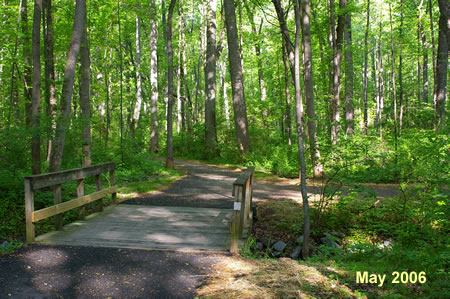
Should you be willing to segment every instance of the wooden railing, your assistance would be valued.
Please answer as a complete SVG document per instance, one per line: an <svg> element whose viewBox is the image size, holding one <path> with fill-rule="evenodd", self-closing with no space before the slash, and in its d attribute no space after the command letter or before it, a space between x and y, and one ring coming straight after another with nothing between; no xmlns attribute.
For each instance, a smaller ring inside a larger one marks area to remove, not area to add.
<svg viewBox="0 0 450 299"><path fill-rule="evenodd" d="M60 214L75 208L81 207L79 211L80 218L84 218L85 210L83 206L91 202L98 200L98 211L103 211L103 205L102 198L108 195L112 195L113 204L117 204L117 187L115 184L115 163L106 163L103 164L81 168L38 175L28 176L24 178L25 192L26 233L26 239L28 244L34 242L35 236L35 230L34 223L51 216L55 216L55 227L58 231L62 229L62 218ZM40 210L34 211L34 191L46 187L53 187L54 199L54 205ZM61 184L73 180L77 180L77 198L72 200L61 203ZM84 195L84 188L83 179L92 176L96 176L96 192L88 195ZM109 171L111 187L102 190L101 185L100 175Z"/></svg>
<svg viewBox="0 0 450 299"><path fill-rule="evenodd" d="M238 254L239 250L238 245L239 239L242 237L244 230L247 226L251 216L252 199L252 195L254 175L254 167L249 167L237 178L233 184L233 195L235 199L232 218L231 227L231 234L230 253L234 254Z"/></svg>

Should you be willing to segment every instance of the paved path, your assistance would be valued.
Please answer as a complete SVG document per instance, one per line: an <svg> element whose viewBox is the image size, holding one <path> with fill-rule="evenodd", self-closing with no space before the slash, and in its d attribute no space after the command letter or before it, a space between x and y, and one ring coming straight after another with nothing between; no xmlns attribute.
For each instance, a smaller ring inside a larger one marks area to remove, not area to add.
<svg viewBox="0 0 450 299"><path fill-rule="evenodd" d="M45 246L36 244L19 250L14 253L0 256L0 298L12 298L109 297L174 298L191 298L195 296L195 291L206 275L212 271L212 267L224 254L200 252L182 252L83 246ZM231 195L233 182L240 174L227 169L191 162L177 161L176 164L188 170L188 175L166 189L123 202L116 210L128 215L134 221L127 231L134 236L147 235L151 222L146 223L143 219L158 218L158 214L176 230L187 219L192 220L192 216L169 215L172 211L205 208L213 212L216 218L225 221L225 212L232 208L233 200ZM289 198L300 200L299 187L265 182L256 182L254 186L254 200L258 201L274 199ZM114 219L112 227L103 237L104 246L108 246L106 239L118 233L113 228L122 225L119 217ZM311 194L319 193L319 188L312 187L307 190ZM199 229L204 229L204 223L197 225ZM83 245L89 245L89 241L86 237ZM98 227L105 233L106 227ZM96 234L92 229L91 238ZM180 233L174 238L182 238Z"/></svg>

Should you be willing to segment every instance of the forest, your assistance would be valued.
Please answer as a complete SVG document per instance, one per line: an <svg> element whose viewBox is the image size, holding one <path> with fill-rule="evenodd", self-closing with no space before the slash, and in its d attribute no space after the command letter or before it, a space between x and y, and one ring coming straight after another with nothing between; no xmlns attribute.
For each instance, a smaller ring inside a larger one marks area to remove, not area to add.
<svg viewBox="0 0 450 299"><path fill-rule="evenodd" d="M448 89L450 33L450 5L448 0L228 0L75 0L2 0L0 7L0 179L0 242L7 241L6 251L23 246L25 233L24 177L113 161L117 167L116 180L122 193L143 192L169 184L181 175L175 168L175 159L195 160L233 168L255 166L257 179L277 181L283 179L296 180L300 200L291 208L281 205L269 207L282 213L297 213L285 226L274 223L273 229L304 236L302 255L310 265L333 265L350 272L350 287L355 290L355 270L377 272L407 271L426 272L427 284L392 284L383 290L368 286L365 291L376 296L395 294L445 297L448 293L450 149L448 119ZM333 230L345 232L346 238L339 247L319 245L322 234ZM254 251L257 231L244 254L248 258L269 258L271 254ZM44 207L53 202L52 193L45 190L35 196L36 207ZM311 200L306 186L321 185L319 200ZM40 232L50 231L51 222L43 222L35 227ZM376 189L389 189L388 196L376 197ZM76 183L65 188L76 194ZM68 213L63 218L68 221L77 215ZM378 245L395 243L389 250ZM282 298L288 293L276 293Z"/></svg>

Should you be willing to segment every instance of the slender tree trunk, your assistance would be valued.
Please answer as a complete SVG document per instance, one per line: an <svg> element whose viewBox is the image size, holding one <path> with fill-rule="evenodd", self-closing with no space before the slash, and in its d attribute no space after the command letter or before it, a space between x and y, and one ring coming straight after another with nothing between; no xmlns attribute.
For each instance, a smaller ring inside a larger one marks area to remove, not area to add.
<svg viewBox="0 0 450 299"><path fill-rule="evenodd" d="M255 22L254 18L254 14L247 1L244 1L244 5L247 12L248 18L250 22L252 30L255 40L254 44L256 57L257 57L257 61L258 75L260 94L260 99L263 103L267 97L267 93L263 73L262 59L261 48L261 41L257 35L261 35L261 30L263 23L263 18L260 25L259 31L257 31ZM267 112L265 112L263 117L266 117Z"/></svg>
<svg viewBox="0 0 450 299"><path fill-rule="evenodd" d="M334 43L334 56L333 61L334 69L333 76L331 109L332 113L331 126L331 135L332 145L337 143L338 136L340 129L340 103L341 81L341 72L342 50L343 36L344 32L345 18L345 14L339 14ZM340 9L345 9L346 4L347 0L340 0ZM330 1L332 8L332 13L334 16L334 1Z"/></svg>
<svg viewBox="0 0 450 299"><path fill-rule="evenodd" d="M141 32L140 17L139 15L141 10L139 1L136 1L136 9L137 7L136 21L135 42L136 48L136 68L135 66L136 72L136 102L133 108L133 113L131 118L130 131L130 138L134 138L135 133L137 126L139 120L142 103L142 86L141 69L140 71L141 65L141 53L140 40Z"/></svg>
<svg viewBox="0 0 450 299"><path fill-rule="evenodd" d="M367 114L368 106L368 70L367 72L368 64L368 35L369 31L370 13L370 0L367 0L366 25L364 40L364 59L363 82L363 87L364 91L363 102L364 107L363 110L363 126L365 135L369 134L368 133L368 112Z"/></svg>
<svg viewBox="0 0 450 299"><path fill-rule="evenodd" d="M433 103L437 102L436 101L436 94L437 72L436 67L437 69L436 60L436 51L435 47L434 28L433 22L432 5L432 0L428 0L428 7L430 18L430 27L431 35L432 53L433 73L433 88L432 92L433 96Z"/></svg>
<svg viewBox="0 0 450 299"><path fill-rule="evenodd" d="M284 112L286 122L286 126L288 141L288 145L291 146L292 144L292 134L291 113L290 93L289 86L291 81L291 77L289 75L289 69L287 56L285 44L285 40L283 43L282 41L282 53L284 68L284 79L285 87L284 85L285 93L285 114Z"/></svg>
<svg viewBox="0 0 450 299"><path fill-rule="evenodd" d="M124 154L123 133L123 128L124 124L123 117L123 53L122 49L121 32L121 23L120 6L121 2L119 0L117 3L117 17L119 36L118 35L119 43L119 53L120 79L120 140L121 156L121 160L123 164L124 162Z"/></svg>
<svg viewBox="0 0 450 299"><path fill-rule="evenodd" d="M354 70L353 65L352 37L351 14L352 13L348 12L345 17L345 27L344 31L345 49L344 54L346 62L345 75L345 105L344 103L346 126L346 134L353 135L354 131L354 117L353 94L353 74Z"/></svg>
<svg viewBox="0 0 450 299"><path fill-rule="evenodd" d="M10 93L10 99L8 115L8 128L11 123L11 118L14 110L17 118L19 117L18 113L18 94L15 82L16 82L15 71L17 67L15 62L13 60L11 67ZM16 36L13 54L13 57L16 57L18 49L19 37L19 31L20 27L21 19L23 12L22 8L23 6L23 0L20 0L19 5L19 11L17 21L17 27ZM31 106L31 102L29 102L30 98L28 98L28 102L25 103L25 119L27 128L31 128L31 113L32 115Z"/></svg>
<svg viewBox="0 0 450 299"><path fill-rule="evenodd" d="M304 213L303 217L304 219L304 227L303 234L304 238L302 248L302 257L306 258L310 256L309 248L310 226L309 208L306 184L306 165L304 153L303 130L304 125L302 100L300 82L300 35L301 25L300 0L295 0L295 19L296 23L294 55L295 59L295 80L294 80L296 104L296 126L300 172L300 181L301 183L300 188L302 196ZM309 16L309 8L307 13ZM304 3L309 0L304 0Z"/></svg>
<svg viewBox="0 0 450 299"><path fill-rule="evenodd" d="M50 161L50 172L60 171L65 141L66 134L70 121L70 114L76 64L78 53L80 49L82 34L86 17L86 0L77 0L75 10L74 24L72 34L72 39L66 63L62 93L61 98L61 113L57 121L55 139L52 145L52 151Z"/></svg>
<svg viewBox="0 0 450 299"><path fill-rule="evenodd" d="M402 131L403 123L404 110L403 91L403 72L402 74L403 64L402 45L400 42L399 49L399 65L398 69L399 73L398 80L399 78L399 103L400 107L399 128L398 135L400 136ZM399 31L399 37L401 41L403 37L403 0L400 1L401 6L400 17L401 19ZM420 65L418 67L418 78L420 78ZM420 93L420 89L419 87L418 94L419 95ZM394 56L394 54L392 51L392 55ZM419 64L420 64L420 60L419 59Z"/></svg>
<svg viewBox="0 0 450 299"><path fill-rule="evenodd" d="M104 79L106 98L106 120L105 141L105 149L109 148L108 147L109 136L110 132L111 116L111 111L110 107L111 99L111 77L109 73L110 69L111 69L112 57L112 48L110 48L110 54L109 61L108 65L105 61L104 73ZM105 56L105 60L106 60L106 54Z"/></svg>
<svg viewBox="0 0 450 299"><path fill-rule="evenodd" d="M46 114L47 112L48 125L47 140L47 162L50 161L51 150L54 130L56 129L55 117L57 108L56 105L56 94L55 77L54 54L53 29L53 22L51 0L43 0L43 7L44 41L45 72L45 94L47 107Z"/></svg>
<svg viewBox="0 0 450 299"><path fill-rule="evenodd" d="M423 80L422 87L423 87L422 94L422 102L424 103L428 103L429 82L428 79L428 46L425 32L422 23L421 18L422 20L421 14L419 11L419 28L421 39L421 48L423 56L422 72L423 76Z"/></svg>
<svg viewBox="0 0 450 299"><path fill-rule="evenodd" d="M250 138L248 130L248 125L246 107L244 95L243 72L241 62L241 56L239 52L239 44L237 32L235 9L233 0L224 0L223 6L224 4L226 22L228 46L228 54L230 69L230 75L232 83L232 92L236 133L238 148L242 154L250 151L251 147Z"/></svg>
<svg viewBox="0 0 450 299"><path fill-rule="evenodd" d="M166 33L167 37L168 68L168 99L167 122L167 151L166 168L174 168L173 147L173 117L172 113L173 109L173 59L172 36L172 20L173 12L176 0L171 0L168 13L167 24L167 29Z"/></svg>
<svg viewBox="0 0 450 299"><path fill-rule="evenodd" d="M81 75L80 84L80 101L82 120L83 124L82 131L82 166L86 167L91 165L91 119L90 96L90 53L88 40L87 19L85 19L84 24L81 43L80 52L80 59L81 63L80 70Z"/></svg>
<svg viewBox="0 0 450 299"><path fill-rule="evenodd" d="M382 37L381 23L380 21L380 26L379 37L377 53L378 63L378 71L379 93L379 103L380 107L379 116L379 132L381 138L382 136L383 119L382 117L384 106L384 84L385 86L383 74L384 73L381 49Z"/></svg>
<svg viewBox="0 0 450 299"><path fill-rule="evenodd" d="M181 61L183 60L182 53L182 49L183 45L181 35L182 37L182 32L185 28L182 28L183 20L183 10L182 8L183 4L183 0L179 0L178 9L179 16L178 21L178 55L177 78L177 124L176 122L177 133L179 134L181 131L183 121L182 120L182 116L183 104L181 90L182 92L182 81L181 79L182 65Z"/></svg>
<svg viewBox="0 0 450 299"><path fill-rule="evenodd" d="M390 31L391 45L391 69L392 83L391 81L393 93L394 115L394 138L395 164L397 164L398 160L397 154L398 142L398 124L397 103L397 95L396 91L395 74L395 59L393 34L392 17L392 11L391 4L389 4L390 21L390 25L391 33Z"/></svg>
<svg viewBox="0 0 450 299"><path fill-rule="evenodd" d="M32 45L33 67L32 108L32 175L41 174L40 144L40 102L41 72L40 49L40 22L42 7L42 0L35 0L34 11L33 24ZM25 17L23 21L27 21Z"/></svg>
<svg viewBox="0 0 450 299"><path fill-rule="evenodd" d="M448 22L450 15L450 8L448 0L438 0L440 13L439 22L438 51L436 77L436 96L435 109L437 117L436 118L436 128L443 131L446 127L445 112L445 104L447 96L447 78L448 56L450 37L450 23Z"/></svg>
<svg viewBox="0 0 450 299"><path fill-rule="evenodd" d="M320 161L320 153L318 147L317 128L314 101L313 75L312 64L312 55L310 29L310 9L309 0L302 0L302 11L301 16L302 34L304 53L303 51L304 59L304 84L308 122L308 131L310 147L311 161L312 161L314 177L319 178L323 176L324 172L323 167Z"/></svg>
<svg viewBox="0 0 450 299"><path fill-rule="evenodd" d="M158 30L156 18L157 18L157 12L155 2L154 0L150 0L150 67L150 74L151 96L151 122L150 145L150 152L155 153L159 152L159 148L158 141L159 137L158 126L158 59L157 50L158 34Z"/></svg>
<svg viewBox="0 0 450 299"><path fill-rule="evenodd" d="M28 122L32 119L32 115L30 119L30 114L32 107L32 52L30 40L30 36L28 28L28 14L27 1L23 1L23 5L21 11L21 23L23 38L23 46L24 68L23 76L24 78L24 94L25 104L27 115ZM42 1L41 4L42 7Z"/></svg>
<svg viewBox="0 0 450 299"><path fill-rule="evenodd" d="M221 81L223 94L224 104L225 115L226 123L227 128L230 128L230 123L229 106L227 94L226 77L226 70L227 66L225 61L224 60L221 64Z"/></svg>
<svg viewBox="0 0 450 299"><path fill-rule="evenodd" d="M216 120L216 0L208 1L207 6L206 23L207 21L207 43L206 54L205 77L205 110L206 156L209 158L213 158L218 154L217 143Z"/></svg>

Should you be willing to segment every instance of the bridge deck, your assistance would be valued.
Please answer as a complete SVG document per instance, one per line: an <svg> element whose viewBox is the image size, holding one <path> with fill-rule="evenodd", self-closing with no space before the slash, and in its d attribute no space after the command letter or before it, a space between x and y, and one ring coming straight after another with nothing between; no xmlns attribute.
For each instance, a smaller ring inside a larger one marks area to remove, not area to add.
<svg viewBox="0 0 450 299"><path fill-rule="evenodd" d="M104 212L89 215L85 220L77 221L65 226L62 231L55 231L36 237L36 243L49 244L94 246L147 249L195 250L222 251L229 251L230 233L229 224L232 214L232 209L226 209L153 206L133 205L120 205L107 207Z"/></svg>

